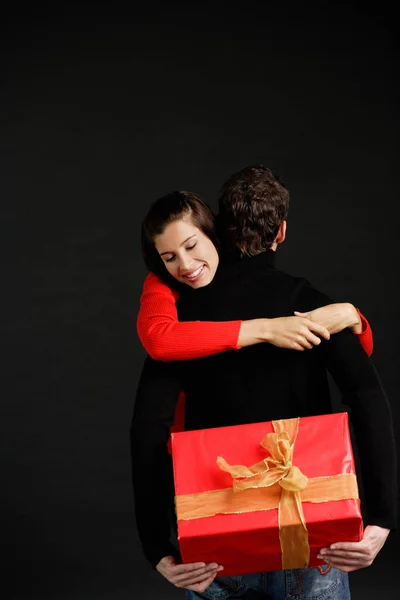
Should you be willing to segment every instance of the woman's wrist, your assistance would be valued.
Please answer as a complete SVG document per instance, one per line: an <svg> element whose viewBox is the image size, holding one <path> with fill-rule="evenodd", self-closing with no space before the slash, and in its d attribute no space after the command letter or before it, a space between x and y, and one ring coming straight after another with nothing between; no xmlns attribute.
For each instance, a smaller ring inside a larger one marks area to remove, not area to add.
<svg viewBox="0 0 400 600"><path fill-rule="evenodd" d="M242 321L240 328L237 345L240 347L244 347L268 341L268 325L269 319L260 318L258 319Z"/></svg>
<svg viewBox="0 0 400 600"><path fill-rule="evenodd" d="M356 308L350 303L348 303L349 324L348 327L354 332L352 333L361 334L363 331L363 327L362 320Z"/></svg>

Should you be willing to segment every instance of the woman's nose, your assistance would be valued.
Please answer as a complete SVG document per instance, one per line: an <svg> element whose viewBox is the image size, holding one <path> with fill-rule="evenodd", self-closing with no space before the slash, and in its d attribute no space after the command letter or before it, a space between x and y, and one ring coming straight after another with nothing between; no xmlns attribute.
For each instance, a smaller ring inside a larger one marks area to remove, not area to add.
<svg viewBox="0 0 400 600"><path fill-rule="evenodd" d="M186 271L190 270L192 263L193 262L191 257L187 255L184 255L180 257L179 265L181 271Z"/></svg>

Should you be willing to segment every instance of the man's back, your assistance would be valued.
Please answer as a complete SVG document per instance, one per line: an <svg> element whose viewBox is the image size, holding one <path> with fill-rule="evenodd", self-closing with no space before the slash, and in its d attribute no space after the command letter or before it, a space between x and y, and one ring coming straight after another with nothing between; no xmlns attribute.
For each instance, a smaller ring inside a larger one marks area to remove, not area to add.
<svg viewBox="0 0 400 600"><path fill-rule="evenodd" d="M186 429L193 429L229 425L266 420L327 413L331 411L330 398L323 352L318 347L306 352L297 352L281 349L268 344L260 344L255 346L182 363L181 367L182 381L187 396L186 415ZM330 301L310 287L304 279L293 277L274 268L275 251L268 251L223 268L210 286L183 295L178 305L180 320L228 320L266 317L291 316L295 310L305 310L314 308Z"/></svg>

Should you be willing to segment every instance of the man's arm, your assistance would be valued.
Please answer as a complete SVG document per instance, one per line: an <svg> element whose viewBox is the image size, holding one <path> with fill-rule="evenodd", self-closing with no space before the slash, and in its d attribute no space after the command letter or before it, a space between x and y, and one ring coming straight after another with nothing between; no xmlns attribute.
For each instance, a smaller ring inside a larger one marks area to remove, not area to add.
<svg viewBox="0 0 400 600"><path fill-rule="evenodd" d="M323 557L333 565L348 571L370 565L384 543L390 530L396 528L397 520L397 457L391 411L389 403L377 373L369 358L362 349L358 339L347 329L331 337L330 342L322 342L317 351L321 352L324 363L332 375L342 395L342 401L350 407L350 419L353 427L360 460L361 474L364 489L367 514L366 528L363 540L355 545L335 544L337 550L329 550ZM326 302L326 297L312 289L305 287L299 298L303 313L306 303L308 310ZM344 552L351 556L345 558L339 554Z"/></svg>
<svg viewBox="0 0 400 600"><path fill-rule="evenodd" d="M346 329L330 337L329 342L323 341L317 351L322 353L324 363L332 375L342 395L342 401L351 408L350 417L354 430L361 463L362 475L366 497L369 523L379 525L391 529L395 527L397 511L396 492L397 467L393 425L390 406L378 375L371 361L361 347L358 337ZM307 312L331 302L330 298L306 284L301 290L296 301L296 309L301 306L300 312Z"/></svg>
<svg viewBox="0 0 400 600"><path fill-rule="evenodd" d="M350 419L352 423L360 459L361 472L365 494L368 523L390 529L396 528L397 512L397 474L396 451L391 409L377 372L358 342L357 338L346 330L332 337L331 341L322 346L327 367L337 384L342 396L342 401L350 407Z"/></svg>
<svg viewBox="0 0 400 600"><path fill-rule="evenodd" d="M171 457L169 455L167 445L174 416L175 407L179 396L180 387L175 364L157 362L147 357L142 371L137 390L130 434L131 447L132 477L137 528L145 556L154 568L164 556L172 555L178 558L179 554L169 541L171 532L169 512L173 506L174 489Z"/></svg>
<svg viewBox="0 0 400 600"><path fill-rule="evenodd" d="M396 528L397 520L397 459L392 418L390 406L378 376L372 364L360 345L356 337L348 331L344 331L334 336L323 348L326 359L326 364L343 396L343 402L350 407L350 417L353 427L360 460L361 473L366 503L366 528L362 539L359 543L345 542L332 544L330 548L321 549L321 556L330 565L347 572L370 566L383 546L390 531Z"/></svg>
<svg viewBox="0 0 400 600"><path fill-rule="evenodd" d="M145 362L138 386L130 433L133 487L134 491L136 521L139 536L145 556L153 566L173 585L201 593L210 585L223 566L213 563L199 563L181 564L179 552L170 542L171 527L170 520L174 514L174 489L171 457L168 455L167 444L176 404L179 394L180 384L175 365L153 361L148 357Z"/></svg>

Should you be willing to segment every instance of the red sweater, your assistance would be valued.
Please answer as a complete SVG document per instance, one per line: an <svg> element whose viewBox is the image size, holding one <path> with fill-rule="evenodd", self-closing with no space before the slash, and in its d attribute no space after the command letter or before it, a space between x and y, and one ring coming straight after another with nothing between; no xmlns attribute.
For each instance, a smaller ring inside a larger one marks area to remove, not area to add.
<svg viewBox="0 0 400 600"><path fill-rule="evenodd" d="M137 320L137 329L140 340L145 349L153 359L165 361L184 360L204 357L229 350L241 348L237 345L241 321L213 322L196 321L192 322L179 322L176 305L178 293L172 290L151 272L145 279L140 304L140 308ZM357 334L366 353L371 356L373 348L373 340L372 331L368 322L358 310L362 321L362 332ZM184 427L184 394L181 392L175 414L175 421L171 431L182 431Z"/></svg>

